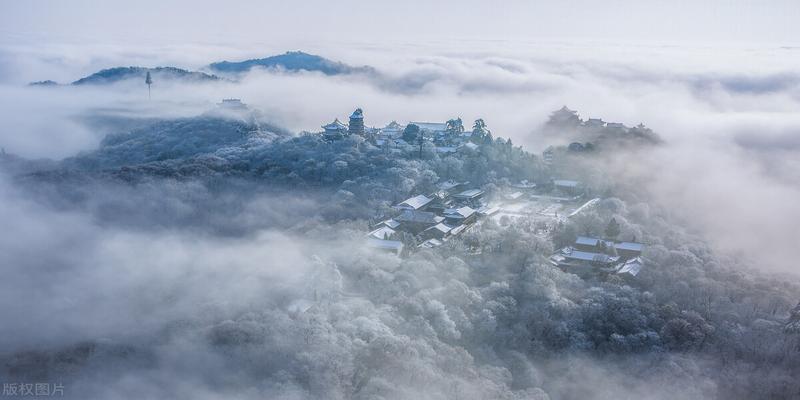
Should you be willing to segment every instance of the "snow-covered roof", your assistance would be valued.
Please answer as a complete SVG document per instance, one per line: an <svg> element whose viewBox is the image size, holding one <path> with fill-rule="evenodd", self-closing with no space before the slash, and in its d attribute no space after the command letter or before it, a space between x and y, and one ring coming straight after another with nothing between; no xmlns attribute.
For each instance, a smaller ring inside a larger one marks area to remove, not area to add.
<svg viewBox="0 0 800 400"><path fill-rule="evenodd" d="M467 228L467 226L462 224L452 228L450 231L451 236L453 236L457 235Z"/></svg>
<svg viewBox="0 0 800 400"><path fill-rule="evenodd" d="M455 195L455 197L469 199L481 196L484 192L482 190L478 189L470 189L463 191L460 193Z"/></svg>
<svg viewBox="0 0 800 400"><path fill-rule="evenodd" d="M443 212L446 216L456 218L467 218L474 214L477 211L470 207L464 206L466 207L462 207L455 209L447 209Z"/></svg>
<svg viewBox="0 0 800 400"><path fill-rule="evenodd" d="M327 130L338 129L342 129L346 128L346 125L341 122L337 118L332 122L326 125L322 126L322 128Z"/></svg>
<svg viewBox="0 0 800 400"><path fill-rule="evenodd" d="M462 147L466 147L473 150L477 149L479 147L477 144L470 142L468 142L462 145L464 146Z"/></svg>
<svg viewBox="0 0 800 400"><path fill-rule="evenodd" d="M636 276L641 270L643 266L643 262L642 262L641 258L637 257L627 261L620 266L616 273L619 274L628 274L632 276Z"/></svg>
<svg viewBox="0 0 800 400"><path fill-rule="evenodd" d="M390 237L396 233L396 231L391 228L387 226L382 226L378 228L369 233L370 236L379 239L385 239L388 237Z"/></svg>
<svg viewBox="0 0 800 400"><path fill-rule="evenodd" d="M401 129L402 127L400 124L395 121L392 121L384 127L384 129L395 130Z"/></svg>
<svg viewBox="0 0 800 400"><path fill-rule="evenodd" d="M487 216L492 215L500 211L500 207L493 207L483 206L478 209L477 212L482 215Z"/></svg>
<svg viewBox="0 0 800 400"><path fill-rule="evenodd" d="M413 124L418 126L421 130L425 130L431 132L438 132L447 130L447 124L445 123L418 122L409 122L409 124Z"/></svg>
<svg viewBox="0 0 800 400"><path fill-rule="evenodd" d="M556 266L563 262L565 259L563 256L557 253L552 255L549 257L551 264L555 265Z"/></svg>
<svg viewBox="0 0 800 400"><path fill-rule="evenodd" d="M423 207L432 201L432 199L424 195L417 195L402 202L397 205L397 207L402 208L417 210Z"/></svg>
<svg viewBox="0 0 800 400"><path fill-rule="evenodd" d="M363 119L363 113L362 109L358 108L351 114L350 118L353 119Z"/></svg>
<svg viewBox="0 0 800 400"><path fill-rule="evenodd" d="M451 227L448 226L442 223L440 223L438 224L426 229L426 231L435 230L440 231L440 232L445 234L451 231Z"/></svg>
<svg viewBox="0 0 800 400"><path fill-rule="evenodd" d="M390 228L395 229L401 224L397 221L393 219L389 219L381 222L379 225L384 225Z"/></svg>

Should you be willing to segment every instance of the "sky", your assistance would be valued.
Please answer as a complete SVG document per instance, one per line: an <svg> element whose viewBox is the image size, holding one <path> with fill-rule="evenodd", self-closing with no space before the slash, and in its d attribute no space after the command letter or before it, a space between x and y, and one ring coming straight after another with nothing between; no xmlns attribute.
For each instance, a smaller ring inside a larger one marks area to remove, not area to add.
<svg viewBox="0 0 800 400"><path fill-rule="evenodd" d="M3 0L0 4L0 31L7 41L43 38L73 42L185 43L191 41L210 43L275 42L306 44L322 41L429 40L466 39L501 40L588 40L661 43L767 43L783 45L797 45L800 29L796 23L800 14L800 3L789 0L754 1L750 0L672 1L531 1L511 0L491 2L473 0L453 1L342 1L308 0L296 2L272 1L155 1L151 0L127 1L78 0L74 1L42 0L21 1Z"/></svg>

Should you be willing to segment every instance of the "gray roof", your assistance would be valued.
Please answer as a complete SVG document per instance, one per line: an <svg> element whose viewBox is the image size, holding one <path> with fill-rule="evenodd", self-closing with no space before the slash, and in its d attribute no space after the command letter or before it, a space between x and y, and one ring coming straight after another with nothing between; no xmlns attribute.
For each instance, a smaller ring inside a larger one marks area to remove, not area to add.
<svg viewBox="0 0 800 400"><path fill-rule="evenodd" d="M601 239L582 236L578 236L575 242L575 244L585 245L590 246L597 246L598 242L600 242L600 240Z"/></svg>
<svg viewBox="0 0 800 400"><path fill-rule="evenodd" d="M403 222L422 223L437 224L445 219L431 212L420 211L414 210L404 210L401 215L395 218L396 221Z"/></svg>
<svg viewBox="0 0 800 400"><path fill-rule="evenodd" d="M603 241L608 246L614 246L617 250L636 251L640 252L644 250L645 245L641 243L631 242L619 242L617 243L610 241L603 240L596 238L582 236L578 236L575 242L576 245L597 246L599 242Z"/></svg>
<svg viewBox="0 0 800 400"><path fill-rule="evenodd" d="M605 263L613 262L619 259L619 257L614 257L606 255L606 254L581 251L569 248L567 248L562 251L562 254L565 258L574 260Z"/></svg>
<svg viewBox="0 0 800 400"><path fill-rule="evenodd" d="M616 243L615 246L617 250L623 250L636 251L640 252L644 250L645 245L641 243L631 242L619 242L621 243Z"/></svg>

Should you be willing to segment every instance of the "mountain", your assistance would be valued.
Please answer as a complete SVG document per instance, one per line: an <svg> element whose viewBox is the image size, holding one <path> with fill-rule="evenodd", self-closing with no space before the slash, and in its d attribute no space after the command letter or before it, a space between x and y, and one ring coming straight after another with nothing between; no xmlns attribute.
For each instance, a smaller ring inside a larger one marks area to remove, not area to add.
<svg viewBox="0 0 800 400"><path fill-rule="evenodd" d="M131 79L140 80L144 82L147 72L151 73L152 78L155 82L164 81L178 81L201 82L217 81L222 79L214 75L172 67L161 67L151 68L132 66L130 67L118 67L106 69L100 71L80 79L71 83L75 85L100 84L109 84Z"/></svg>
<svg viewBox="0 0 800 400"><path fill-rule="evenodd" d="M321 72L327 75L333 75L359 73L370 73L374 72L374 68L367 66L355 67L339 62L330 60L320 56L314 55L299 51L290 52L284 54L258 59L251 59L237 62L223 61L210 64L209 68L214 71L224 73L239 73L248 71L256 67L275 69L282 69L293 72L300 71L316 71Z"/></svg>
<svg viewBox="0 0 800 400"><path fill-rule="evenodd" d="M41 81L38 81L29 83L29 86L36 86L49 87L58 86L60 85L56 82L52 80L45 80Z"/></svg>
<svg viewBox="0 0 800 400"><path fill-rule="evenodd" d="M64 166L85 169L101 169L140 165L154 162L186 160L204 156L230 160L236 159L242 152L267 145L279 138L290 136L287 131L263 121L259 113L248 110L228 110L221 108L195 117L153 121L148 121L140 126L123 133L110 134L103 139L98 149L64 160ZM119 126L130 126L124 120Z"/></svg>

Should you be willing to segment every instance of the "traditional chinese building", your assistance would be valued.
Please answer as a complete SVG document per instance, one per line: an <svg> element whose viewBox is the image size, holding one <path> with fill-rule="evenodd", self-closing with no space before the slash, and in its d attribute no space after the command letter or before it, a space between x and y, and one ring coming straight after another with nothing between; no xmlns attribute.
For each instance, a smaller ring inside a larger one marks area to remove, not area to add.
<svg viewBox="0 0 800 400"><path fill-rule="evenodd" d="M322 126L324 130L323 136L329 140L339 139L348 134L348 129L346 125L342 123L336 118L334 121L326 125Z"/></svg>
<svg viewBox="0 0 800 400"><path fill-rule="evenodd" d="M349 118L349 132L352 136L353 134L357 135L364 135L365 132L363 116L363 112L360 107L353 112Z"/></svg>

